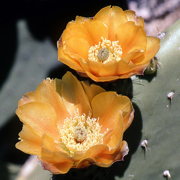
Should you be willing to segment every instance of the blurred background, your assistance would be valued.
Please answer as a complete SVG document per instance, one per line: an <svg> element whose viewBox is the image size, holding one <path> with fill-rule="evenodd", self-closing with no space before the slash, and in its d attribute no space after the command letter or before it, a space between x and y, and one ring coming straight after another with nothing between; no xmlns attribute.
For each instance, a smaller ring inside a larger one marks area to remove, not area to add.
<svg viewBox="0 0 180 180"><path fill-rule="evenodd" d="M73 20L76 15L89 17L93 16L102 8L108 5L117 5L125 9L131 9L135 11L138 16L142 16L145 20L147 34L156 36L159 35L170 25L180 18L180 0L96 0L82 1L78 0L74 1L48 0L20 0L16 1L10 0L0 2L0 26L1 46L0 87L0 158L0 180L11 180L40 179L45 180L51 177L50 173L42 170L40 164L37 164L35 159L23 153L15 148L15 144L18 140L18 134L22 127L22 125L15 114L18 101L24 93L35 89L38 84L46 77L56 77L60 78L69 68L57 61L57 52L56 43L60 36L68 21ZM38 176L33 175L38 173Z"/></svg>

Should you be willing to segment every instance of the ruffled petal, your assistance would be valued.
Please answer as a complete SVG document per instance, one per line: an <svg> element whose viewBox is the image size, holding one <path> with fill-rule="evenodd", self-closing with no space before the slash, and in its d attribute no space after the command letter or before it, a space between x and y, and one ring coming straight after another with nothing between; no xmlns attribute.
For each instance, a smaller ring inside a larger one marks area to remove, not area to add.
<svg viewBox="0 0 180 180"><path fill-rule="evenodd" d="M122 60L122 62L121 60L118 64L118 68L117 66L118 70L118 75L122 75L130 72L130 70L131 72L134 67L135 69L135 65L131 62L128 63Z"/></svg>
<svg viewBox="0 0 180 180"><path fill-rule="evenodd" d="M116 40L116 34L118 30L118 27L122 24L123 24L127 22L127 20L126 16L123 10L117 6L108 6L104 8L99 11L94 17L94 19L96 19L103 22L103 23L107 25L108 29L108 36L110 40Z"/></svg>
<svg viewBox="0 0 180 180"><path fill-rule="evenodd" d="M88 82L82 81L82 84L87 96L89 100L90 103L94 97L98 94L105 91L104 89L99 86L98 86L94 84L89 84Z"/></svg>
<svg viewBox="0 0 180 180"><path fill-rule="evenodd" d="M107 26L100 21L99 21L95 19L91 19L93 20L84 23L85 28L86 27L88 34L89 32L89 37L90 37L93 43L92 45L98 44L101 39L101 37L108 38L108 30Z"/></svg>
<svg viewBox="0 0 180 180"><path fill-rule="evenodd" d="M138 50L134 49L136 50L131 51L133 52L127 53L128 54L124 55L123 60L124 61L127 63L131 63L130 62L136 65L136 63L137 63L143 60L144 58L144 51Z"/></svg>
<svg viewBox="0 0 180 180"><path fill-rule="evenodd" d="M83 71L78 60L76 59L74 59L66 54L65 54L62 46L60 47L59 45L58 50L58 60L67 65L71 68L77 71L81 71L79 72Z"/></svg>
<svg viewBox="0 0 180 180"><path fill-rule="evenodd" d="M143 27L144 27L144 21L142 17L140 17L136 16L135 12L131 10L126 10L124 11L128 20L128 21L132 21L137 25Z"/></svg>
<svg viewBox="0 0 180 180"><path fill-rule="evenodd" d="M81 159L76 163L76 167L80 168L90 166L88 165L95 164L102 167L107 167L111 166L114 162L118 161L123 160L124 156L128 154L128 147L126 142L124 141L123 141L118 145L116 150L110 150L108 146L104 144L100 145L98 145L91 147L82 157L82 154L79 158L77 154L78 159Z"/></svg>
<svg viewBox="0 0 180 180"><path fill-rule="evenodd" d="M31 102L36 101L35 94L34 92L29 92L25 94L24 94L20 100L18 102L18 107Z"/></svg>
<svg viewBox="0 0 180 180"><path fill-rule="evenodd" d="M19 132L20 139L21 141L17 143L16 144L16 148L26 153L36 155L40 155L41 147L41 140L40 136L39 136L35 133L36 132L31 129L33 128L31 128L27 125L23 125L23 127L20 133Z"/></svg>
<svg viewBox="0 0 180 180"><path fill-rule="evenodd" d="M129 109L130 109L129 106L132 107L131 103L129 98L125 96L119 95L114 92L103 92L94 97L92 101L92 105L93 117L99 118L99 122L102 126L103 129L110 128L114 122L119 121L119 119L112 119L111 117L115 115L113 114L118 114L118 116Z"/></svg>
<svg viewBox="0 0 180 180"><path fill-rule="evenodd" d="M117 64L119 63L115 62L110 62L105 64L99 63L101 62L88 61L87 63L81 62L81 65L86 75L95 81L99 82L110 81L115 80L119 78L116 73L118 68Z"/></svg>
<svg viewBox="0 0 180 180"><path fill-rule="evenodd" d="M130 123L130 119L129 121L123 119L123 116L127 118L128 118L127 111L129 110L133 110L129 108L131 107L132 109L132 106L129 98L125 96L119 95L118 95L114 92L103 92L94 97L92 101L92 105L93 117L98 118L99 118L99 122L102 126L102 131L105 132L108 128L108 131L110 131L105 138L106 144L113 149L121 142L124 130L127 126L127 123Z"/></svg>
<svg viewBox="0 0 180 180"><path fill-rule="evenodd" d="M32 102L27 104L26 104L19 107L18 108L16 111L16 113L21 121L25 124L26 124L36 131L36 133L40 136L42 136L45 132L51 136L55 138L58 138L59 136L56 125L57 115L54 109L50 104L39 102Z"/></svg>
<svg viewBox="0 0 180 180"><path fill-rule="evenodd" d="M123 52L123 56L127 53L136 50L140 50L145 51L146 47L146 35L142 27L138 26L135 25L134 22L129 21L129 22L126 23L118 27L117 35L117 39L118 39L120 44L122 47Z"/></svg>
<svg viewBox="0 0 180 180"><path fill-rule="evenodd" d="M83 24L87 21L88 22L92 20L89 18L83 18L77 17L78 21L72 21L67 24L66 28L63 32L61 38L61 40L62 42L68 40L70 38L74 37L81 38L88 41L88 42L92 44L92 40L91 37L90 37L85 25Z"/></svg>
<svg viewBox="0 0 180 180"><path fill-rule="evenodd" d="M146 49L145 56L144 60L141 62L138 63L140 64L144 64L148 63L148 65L150 61L155 55L158 51L160 47L160 39L153 37L149 37L151 36L147 37L147 45Z"/></svg>
<svg viewBox="0 0 180 180"><path fill-rule="evenodd" d="M42 144L42 149L40 159L42 160L42 164L44 168L50 171L54 174L63 174L68 172L71 167L72 169L73 163L73 161L68 154L61 151L59 146L55 144L53 139L50 137L44 134Z"/></svg>
<svg viewBox="0 0 180 180"><path fill-rule="evenodd" d="M71 115L77 114L77 111L80 115L83 114L87 114L91 111L91 107L89 101L89 100L80 81L78 81L76 77L69 72L68 72L63 76L62 80L57 80L58 86L58 91L62 98L67 111Z"/></svg>
<svg viewBox="0 0 180 180"><path fill-rule="evenodd" d="M88 57L88 51L90 47L90 45L88 41L82 38L74 37L73 37L68 39L64 41L63 40L64 46L63 44L64 48L63 50L65 54L66 54L73 59L79 60L80 61L82 59L86 60Z"/></svg>
<svg viewBox="0 0 180 180"><path fill-rule="evenodd" d="M112 154L111 150L105 151L99 154L96 159L96 164L102 167L107 167L111 166L114 162L119 161L121 161L125 158L123 157L127 155L129 151L128 146L126 142L127 141L122 141L117 149Z"/></svg>
<svg viewBox="0 0 180 180"><path fill-rule="evenodd" d="M57 122L58 124L62 123L63 120L68 116L68 112L66 110L62 101L62 99L59 94L58 94L56 89L58 88L56 84L56 80L52 80L48 78L41 83L40 84L35 91L27 93L21 98L18 104L18 106L19 106L32 102L41 102L49 104L53 107L55 111L58 118L57 117Z"/></svg>
<svg viewBox="0 0 180 180"><path fill-rule="evenodd" d="M118 62L116 61L111 61L107 63L103 64L100 62L92 61L88 61L87 66L89 67L89 71L98 76L111 76L115 74L116 74L117 70L117 66Z"/></svg>
<svg viewBox="0 0 180 180"><path fill-rule="evenodd" d="M120 78L118 75L113 75L115 76L111 75L113 76L107 76L101 77L103 76L97 76L91 73L92 72L85 71L85 72L87 75L89 77L93 80L97 82L103 82L116 80Z"/></svg>

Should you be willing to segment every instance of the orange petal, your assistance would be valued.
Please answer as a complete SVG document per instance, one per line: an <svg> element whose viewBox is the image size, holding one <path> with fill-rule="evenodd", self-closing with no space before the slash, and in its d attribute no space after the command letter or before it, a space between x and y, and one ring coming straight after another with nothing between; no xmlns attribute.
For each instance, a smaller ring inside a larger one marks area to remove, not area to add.
<svg viewBox="0 0 180 180"><path fill-rule="evenodd" d="M68 39L62 42L65 44L63 44L64 48L63 50L65 54L66 54L70 57L72 58L80 61L83 58L85 61L88 57L88 51L90 47L90 45L88 41L82 38L77 37L73 37Z"/></svg>
<svg viewBox="0 0 180 180"><path fill-rule="evenodd" d="M136 50L136 49L128 53L123 56L123 62L124 60L127 64L128 63L132 62L133 64L137 64L135 63L139 61L137 60L142 60L144 57L144 52L140 51L142 50Z"/></svg>
<svg viewBox="0 0 180 180"><path fill-rule="evenodd" d="M96 162L96 158L101 154L108 151L108 146L103 144L99 145L97 145L93 146L83 154L75 154L75 156L74 157L77 162L76 162L75 166L79 168L81 168L87 166L91 164L95 164Z"/></svg>
<svg viewBox="0 0 180 180"><path fill-rule="evenodd" d="M123 51L123 55L131 51L139 49L140 50L145 50L146 48L146 35L142 27L138 26L135 25L134 22L129 21L129 22L126 23L118 27L117 38L118 39L120 44L122 47Z"/></svg>
<svg viewBox="0 0 180 180"><path fill-rule="evenodd" d="M153 37L149 37L151 36L147 37L147 45L145 55L145 57L143 61L138 64L144 64L149 63L151 59L155 56L158 51L160 47L160 39Z"/></svg>
<svg viewBox="0 0 180 180"><path fill-rule="evenodd" d="M102 131L106 131L106 129L109 129L109 131L112 131L110 139L107 143L111 148L115 148L119 143L121 141L124 130L124 129L127 125L127 120L124 120L123 117L123 113L127 113L128 110L130 110L129 106L132 106L130 101L128 97L124 96L118 95L114 92L103 92L94 97L92 101L92 105L93 117L98 118L99 118L99 122L102 126ZM106 138L106 142L108 140L107 136ZM131 110L129 113L130 113L133 111Z"/></svg>
<svg viewBox="0 0 180 180"><path fill-rule="evenodd" d="M85 72L87 75L89 77L93 80L97 82L106 82L116 80L120 78L118 75L111 76L107 76L101 77L102 76L97 76L91 73L92 72L85 71Z"/></svg>
<svg viewBox="0 0 180 180"><path fill-rule="evenodd" d="M126 10L124 11L128 20L129 21L133 21L136 25L141 26L144 28L144 21L142 17L140 17L136 16L135 12L131 10Z"/></svg>
<svg viewBox="0 0 180 180"><path fill-rule="evenodd" d="M41 150L41 140L39 136L27 125L23 125L23 127L20 133L19 134L21 141L16 144L16 148L26 153L35 155L39 155Z"/></svg>
<svg viewBox="0 0 180 180"><path fill-rule="evenodd" d="M66 54L64 53L63 48L64 47L58 47L58 60L67 65L71 68L77 71L80 71L81 73L82 69L79 63L76 59L74 59Z"/></svg>
<svg viewBox="0 0 180 180"><path fill-rule="evenodd" d="M123 125L124 129L123 127L124 131L131 125L129 124L131 124L134 117L134 110L132 104L131 102L130 104L130 100L125 96L121 96L121 109L124 123Z"/></svg>
<svg viewBox="0 0 180 180"><path fill-rule="evenodd" d="M148 66L146 65L137 65L139 66L135 66L135 67L131 69L132 70L128 72L123 74L119 75L119 79L123 79L128 78L134 75L143 75L144 69Z"/></svg>
<svg viewBox="0 0 180 180"><path fill-rule="evenodd" d="M104 64L103 64L99 62L88 61L87 63L81 62L81 65L83 69L87 76L94 80L95 81L99 82L110 81L115 80L119 78L116 73L117 69L117 64L119 63L115 62L111 62Z"/></svg>
<svg viewBox="0 0 180 180"><path fill-rule="evenodd" d="M117 117L124 112L126 112L130 109L132 110L132 106L129 98L125 96L119 95L114 92L103 92L94 97L92 101L92 105L93 117L99 118L99 122L102 126L103 130L105 130L108 128L112 128L112 124L119 120L119 118L117 119L113 119L110 117L117 115L115 114L119 114L115 117ZM131 108L129 108L130 106Z"/></svg>
<svg viewBox="0 0 180 180"><path fill-rule="evenodd" d="M81 16L76 16L75 21L81 22L88 21L92 18L89 18Z"/></svg>
<svg viewBox="0 0 180 180"><path fill-rule="evenodd" d="M107 26L100 21L92 19L93 20L84 23L85 28L86 26L87 32L88 32L90 37L91 37L93 43L92 45L98 44L101 39L101 37L103 37L107 39L108 35L108 30Z"/></svg>
<svg viewBox="0 0 180 180"><path fill-rule="evenodd" d="M26 104L19 107L18 108L16 111L16 113L20 119L23 123L29 125L32 129L36 130L36 133L40 136L42 136L45 132L51 136L55 138L58 138L59 135L58 134L56 125L56 121L57 117L56 113L54 109L50 104L39 102L32 102L27 104Z"/></svg>
<svg viewBox="0 0 180 180"><path fill-rule="evenodd" d="M147 64L139 63L144 61L145 54L139 50L135 50L127 54L123 57L123 61L120 61L118 65L118 72L120 76L120 78L128 78L135 74L138 75L142 75L144 71L145 67L146 69Z"/></svg>
<svg viewBox="0 0 180 180"><path fill-rule="evenodd" d="M103 64L101 62L89 61L88 62L89 70L94 74L98 76L111 76L115 74L116 74L117 70L117 66L118 62L114 61L113 61Z"/></svg>
<svg viewBox="0 0 180 180"><path fill-rule="evenodd" d="M32 102L43 102L51 105L54 109L58 118L58 122L56 123L62 123L63 120L68 116L68 112L66 110L62 101L62 99L58 93L57 94L56 88L58 88L56 84L56 80L52 80L47 78L46 80L45 80L41 83L40 84L35 91L27 93L22 97L18 104L19 106Z"/></svg>
<svg viewBox="0 0 180 180"><path fill-rule="evenodd" d="M104 137L104 144L108 144L106 145L113 151L115 151L120 144L122 140L123 134L123 118L121 114L119 113L115 114L115 113L112 114L110 118L111 118L111 121L115 119L117 120L113 122L111 126L113 126L113 128L111 127L109 128L109 132L107 132L107 133Z"/></svg>
<svg viewBox="0 0 180 180"><path fill-rule="evenodd" d="M98 94L105 91L104 89L99 86L98 86L94 84L89 84L88 82L84 81L81 82L86 93L88 98L89 98L89 102L91 102L94 97Z"/></svg>
<svg viewBox="0 0 180 180"><path fill-rule="evenodd" d="M129 107L130 109L130 113L129 111L125 112L123 112L124 126L124 131L130 126L134 118L134 112L133 107Z"/></svg>
<svg viewBox="0 0 180 180"><path fill-rule="evenodd" d="M61 151L60 152L60 148L55 144L53 139L50 137L46 135L43 136L42 149L40 158L42 161L43 167L48 170L55 174L63 174L68 172L69 170L73 165L73 161L69 156L68 154Z"/></svg>
<svg viewBox="0 0 180 180"><path fill-rule="evenodd" d="M135 69L135 65L131 62L128 63L122 60L123 61L119 61L118 65L117 69L118 67L118 74L121 75L131 72L134 67Z"/></svg>
<svg viewBox="0 0 180 180"><path fill-rule="evenodd" d="M68 72L63 76L62 80L59 80L58 83L58 87L59 87L58 91L62 98L67 111L69 112L69 114L73 115L78 112L77 111L77 109L80 114L88 114L91 110L90 103L89 105L89 100L80 81L78 81L76 77L69 72Z"/></svg>
<svg viewBox="0 0 180 180"><path fill-rule="evenodd" d="M89 35L87 31L85 24L84 26L85 21L86 21L88 22L92 20L88 18L87 17L86 20L85 19L85 18L78 18L77 16L77 21L72 21L67 24L66 28L62 34L61 38L62 42L65 41L70 38L74 37L81 38L85 40L87 40L87 41L92 43L91 37L89 37Z"/></svg>
<svg viewBox="0 0 180 180"><path fill-rule="evenodd" d="M119 161L121 161L125 158L123 157L127 155L129 151L128 146L126 142L127 141L122 141L119 146L116 150L115 152L111 153L111 151L106 151L99 154L99 156L97 156L96 160L96 164L99 166L103 167L107 167L111 166L114 162Z"/></svg>
<svg viewBox="0 0 180 180"><path fill-rule="evenodd" d="M81 157L79 161L77 162L76 167L80 168L85 167L91 164L95 164L102 167L107 167L111 166L114 162L121 160L123 160L123 157L128 154L128 147L126 142L124 141L122 141L119 145L115 151L109 150L108 146L104 144L100 145L97 145L92 147L82 156Z"/></svg>
<svg viewBox="0 0 180 180"><path fill-rule="evenodd" d="M25 94L24 94L20 100L18 102L18 107L28 103L32 102L36 100L35 95L35 93L33 92L29 92Z"/></svg>
<svg viewBox="0 0 180 180"><path fill-rule="evenodd" d="M135 74L138 75L136 74L142 75L144 70L145 69L147 65L140 65L136 66L136 64L131 63L133 62L127 63L126 60L122 60L117 63L117 67L114 67L117 69L117 73L113 75L107 76L101 76L95 73L90 71L88 66L87 65L82 63L82 64L85 74L93 80L97 82L106 82L115 80L120 79L128 78Z"/></svg>
<svg viewBox="0 0 180 180"><path fill-rule="evenodd" d="M60 116L64 121L64 119L67 115L68 114L66 110L62 101L62 97L59 95L57 89L58 89L57 80L58 79L52 80L48 78L42 82L38 87L36 90L36 100L39 101L47 103L52 105L59 119Z"/></svg>
<svg viewBox="0 0 180 180"><path fill-rule="evenodd" d="M107 25L109 33L109 37L108 39L112 40L116 40L116 35L118 28L121 24L123 24L128 21L127 20L126 16L124 12L120 7L116 6L108 6L102 9L95 15L94 19L96 19L103 22L103 23Z"/></svg>

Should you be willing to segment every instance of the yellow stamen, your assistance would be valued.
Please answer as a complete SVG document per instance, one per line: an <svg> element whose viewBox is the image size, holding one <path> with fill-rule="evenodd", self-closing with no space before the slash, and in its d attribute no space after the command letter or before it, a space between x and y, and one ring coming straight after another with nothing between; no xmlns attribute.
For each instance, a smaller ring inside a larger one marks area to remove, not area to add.
<svg viewBox="0 0 180 180"><path fill-rule="evenodd" d="M119 43L119 41L111 41L106 39L102 37L101 36L101 41L96 45L90 47L88 53L88 58L90 61L94 61L98 62L99 61L103 63L106 63L112 61L120 61L121 59L122 53L122 49Z"/></svg>
<svg viewBox="0 0 180 180"><path fill-rule="evenodd" d="M77 151L85 151L89 149L91 147L98 144L103 144L103 138L107 131L103 133L101 131L101 127L99 123L98 124L98 119L94 118L90 118L90 117L83 114L84 115L75 115L74 117L66 118L64 121L64 123L60 131L61 139L62 141L69 150L71 155L72 155Z"/></svg>

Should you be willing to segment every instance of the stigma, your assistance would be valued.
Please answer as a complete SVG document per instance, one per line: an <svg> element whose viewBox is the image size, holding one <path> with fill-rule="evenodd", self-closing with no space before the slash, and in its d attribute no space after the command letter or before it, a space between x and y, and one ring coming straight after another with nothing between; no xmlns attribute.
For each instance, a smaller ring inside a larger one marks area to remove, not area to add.
<svg viewBox="0 0 180 180"><path fill-rule="evenodd" d="M105 38L101 37L101 41L97 44L93 46L90 47L88 51L88 59L91 61L93 61L105 63L112 61L120 61L122 56L122 49L119 43L119 41L112 41L108 40Z"/></svg>

